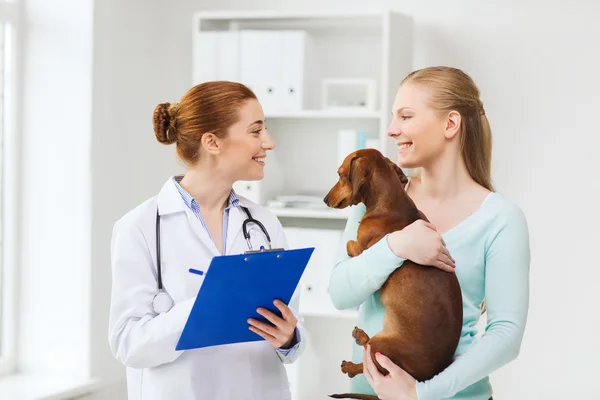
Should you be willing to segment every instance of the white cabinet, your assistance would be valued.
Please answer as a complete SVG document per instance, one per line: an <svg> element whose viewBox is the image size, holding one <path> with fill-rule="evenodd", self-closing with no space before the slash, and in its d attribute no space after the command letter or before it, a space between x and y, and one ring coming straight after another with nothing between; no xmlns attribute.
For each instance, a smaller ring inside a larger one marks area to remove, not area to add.
<svg viewBox="0 0 600 400"><path fill-rule="evenodd" d="M339 162L343 155L360 146L376 147L393 160L396 156L395 145L385 132L390 121L392 104L401 80L413 69L412 45L413 37L413 23L411 18L396 12L385 10L274 12L268 11L214 11L195 14L193 34L193 84L208 80L225 79L240 81L254 90L263 107L269 131L276 143L276 151L268 153L265 180L252 184L240 183L239 187L253 187L252 191L260 203L265 204L274 196L304 194L323 196L336 181ZM368 83L367 107L325 108L323 88L333 82L338 84L349 83ZM358 146L352 135L343 134L352 131L364 138ZM282 216L290 210L273 209ZM306 216L314 217L314 210L306 210ZM322 210L325 217L339 215Z"/></svg>
<svg viewBox="0 0 600 400"><path fill-rule="evenodd" d="M387 137L386 130L391 118L391 107L401 80L413 70L413 20L403 14L387 10L376 10L276 12L264 10L241 12L202 12L195 15L193 34L193 83L221 79L238 81L247 85L255 92L263 107L269 131L276 143L276 149L267 154L264 180L257 182L238 182L234 187L241 195L265 205L277 195L310 195L322 198L336 181L339 164L346 154L361 146L376 147L393 160L396 156L395 143ZM328 284L345 224L346 211L312 208L272 208L284 227L291 248L315 246L313 256L300 283L300 310L310 335L309 347L298 363L288 367L295 400L325 398L328 393L346 391L348 379L339 372L340 361L351 356L351 333L356 317L356 310L335 310L329 297ZM323 95L324 85L336 85L335 98ZM353 107L344 106L344 92L352 92ZM361 90L368 94L362 109L360 98ZM347 91L339 86L349 83L356 85ZM330 99L334 107L326 107L324 99Z"/></svg>
<svg viewBox="0 0 600 400"><path fill-rule="evenodd" d="M339 317L346 316L350 318L356 317L357 310L348 310L342 311L335 309L330 299L328 288L329 280L341 242L342 230L336 229L325 229L293 227L284 227L290 248L316 247L300 282L299 292L300 298L300 313L306 316Z"/></svg>

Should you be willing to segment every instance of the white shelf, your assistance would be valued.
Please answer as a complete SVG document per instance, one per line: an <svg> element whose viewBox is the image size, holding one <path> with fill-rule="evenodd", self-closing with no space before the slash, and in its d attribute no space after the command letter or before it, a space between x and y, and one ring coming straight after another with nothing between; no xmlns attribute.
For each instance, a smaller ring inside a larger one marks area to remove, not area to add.
<svg viewBox="0 0 600 400"><path fill-rule="evenodd" d="M347 209L343 210L331 209L325 209L321 210L317 209L286 208L280 208L270 207L270 209L273 213L279 217L307 218L330 219L337 219L344 220L348 218L349 213Z"/></svg>
<svg viewBox="0 0 600 400"><path fill-rule="evenodd" d="M359 28L373 31L380 30L383 25L392 12L388 10L367 9L363 10L334 10L330 11L324 10L304 10L293 11L267 10L232 11L212 11L195 13L194 17L196 22L194 28L196 32L207 30L230 30L253 29L316 29L329 31L343 29L349 29L353 30Z"/></svg>
<svg viewBox="0 0 600 400"><path fill-rule="evenodd" d="M259 204L264 204L280 219L290 248L315 247L299 285L299 312L311 337L311 344L299 362L286 367L290 369L291 389L295 400L318 397L347 385L347 378L336 369L317 376L313 372L323 365L339 365L339 360L349 356L352 350L351 331L358 321L358 309L339 310L333 305L328 289L332 271L342 243L345 223L351 213L351 208L340 210L326 207L321 201L313 208L284 208L275 206L286 204L267 202L284 194L320 193L324 198L337 179L337 173L342 157L355 147L344 145L355 139L339 132L348 131L364 133L368 139L378 139L377 147L388 157L396 159L396 147L387 134L392 108L400 82L413 70L414 21L411 17L391 10L339 8L335 10L306 7L300 10L226 10L195 13L193 31L194 84L208 80L231 80L245 83L254 90L264 110L276 148L269 156L263 181L239 182L239 194ZM375 82L375 102L365 101L369 109L327 109L325 104L359 104L352 93L348 95L350 101L326 102L323 84L327 79L366 80ZM277 31L288 31L286 36L273 35ZM369 63L356 63L357 55ZM343 339L331 342L332 337ZM296 97L282 95L294 93ZM299 90L288 91L296 86Z"/></svg>
<svg viewBox="0 0 600 400"><path fill-rule="evenodd" d="M358 110L354 111L330 110L303 110L301 111L279 112L273 113L269 113L265 116L267 120L274 118L296 118L313 119L311 118L320 119L377 119L381 118L381 111L366 111Z"/></svg>
<svg viewBox="0 0 600 400"><path fill-rule="evenodd" d="M276 20L285 19L316 19L339 18L348 18L383 17L390 11L386 9L371 9L349 10L320 10L316 12L304 9L295 11L277 10L254 10L232 11L207 11L194 13L195 18L205 20L239 20L272 19Z"/></svg>

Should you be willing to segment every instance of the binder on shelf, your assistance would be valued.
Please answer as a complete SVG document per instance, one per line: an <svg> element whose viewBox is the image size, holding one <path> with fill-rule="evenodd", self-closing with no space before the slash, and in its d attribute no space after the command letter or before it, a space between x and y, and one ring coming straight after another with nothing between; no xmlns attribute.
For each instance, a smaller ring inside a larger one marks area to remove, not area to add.
<svg viewBox="0 0 600 400"><path fill-rule="evenodd" d="M310 73L311 57L309 51L310 37L305 30L257 30L246 29L238 31L200 31L195 34L193 60L194 69L193 76L194 84L215 80L225 80L241 82L250 87L257 96L266 114L274 114L281 112L300 111L307 108L306 74Z"/></svg>
<svg viewBox="0 0 600 400"><path fill-rule="evenodd" d="M233 188L234 192L238 195L246 198L254 203L261 204L261 181L238 181L234 183Z"/></svg>
<svg viewBox="0 0 600 400"><path fill-rule="evenodd" d="M357 150L357 141L358 135L356 131L351 129L343 129L338 131L337 158L337 166L343 165L342 164L347 155Z"/></svg>
<svg viewBox="0 0 600 400"><path fill-rule="evenodd" d="M260 30L244 30L240 32L241 38L240 66L241 76L241 82L250 87L256 95L263 108L265 114L278 111L278 101L277 97L280 91L280 74L282 46L280 31Z"/></svg>
<svg viewBox="0 0 600 400"><path fill-rule="evenodd" d="M198 84L204 82L217 80L240 81L239 61L240 57L240 39L239 32L233 31L202 31L197 33L194 38L193 65L194 65L193 76L193 83Z"/></svg>
<svg viewBox="0 0 600 400"><path fill-rule="evenodd" d="M307 80L311 73L311 57L312 59L310 37L306 31L300 30L281 31L282 49L280 60L281 66L281 89L279 92L279 97L278 111L299 111L307 108Z"/></svg>
<svg viewBox="0 0 600 400"><path fill-rule="evenodd" d="M209 31L204 32L199 32L194 36L193 63L194 67L193 72L193 85L198 84L203 82L216 80L218 65L215 59L217 44L217 37L220 32Z"/></svg>

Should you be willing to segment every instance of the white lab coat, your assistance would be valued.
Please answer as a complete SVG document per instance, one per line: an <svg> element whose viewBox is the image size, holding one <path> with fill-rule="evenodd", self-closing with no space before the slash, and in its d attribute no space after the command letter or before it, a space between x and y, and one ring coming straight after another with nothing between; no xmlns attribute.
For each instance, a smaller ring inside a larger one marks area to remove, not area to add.
<svg viewBox="0 0 600 400"><path fill-rule="evenodd" d="M299 320L300 344L295 353L287 356L281 355L266 340L175 352L176 345L204 277L189 273L189 268L206 270L213 256L220 254L199 220L185 204L170 178L158 195L146 201L121 218L114 226L111 248L113 281L109 325L109 342L113 355L127 367L128 400L160 400L169 399L202 400L283 400L291 398L284 363L294 362L305 348L307 336L297 312L297 298L296 293L290 305ZM156 231L155 222L158 201L161 218L161 255L163 286L176 305L168 312L157 316L153 309L152 302L157 290L156 253ZM273 247L287 248L287 243L280 221L267 209L240 196L240 205L247 206L253 217L262 222L271 237ZM226 246L227 254L240 254L248 249L242 230L242 223L247 214L240 208L231 207L230 211ZM266 244L266 239L258 227L249 224L253 249Z"/></svg>

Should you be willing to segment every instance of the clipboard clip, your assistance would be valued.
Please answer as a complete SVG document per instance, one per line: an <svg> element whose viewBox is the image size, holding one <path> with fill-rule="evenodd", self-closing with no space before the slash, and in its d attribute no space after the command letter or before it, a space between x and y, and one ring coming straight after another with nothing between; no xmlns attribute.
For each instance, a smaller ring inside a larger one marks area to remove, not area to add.
<svg viewBox="0 0 600 400"><path fill-rule="evenodd" d="M277 248L265 249L264 246L260 246L262 247L258 250L248 250L243 253L245 254L262 253L267 252L271 252L282 251L285 249L283 248Z"/></svg>

